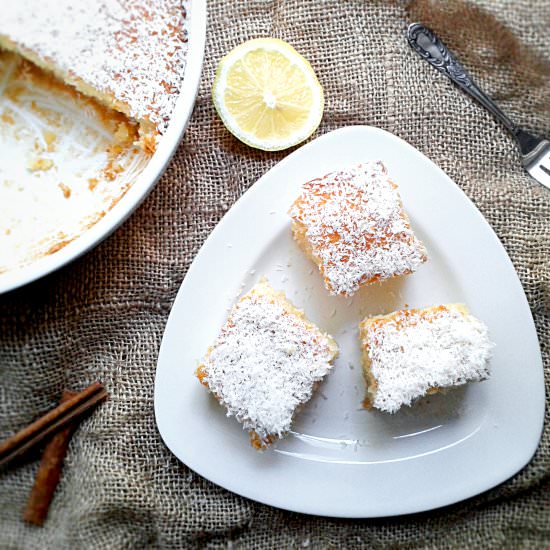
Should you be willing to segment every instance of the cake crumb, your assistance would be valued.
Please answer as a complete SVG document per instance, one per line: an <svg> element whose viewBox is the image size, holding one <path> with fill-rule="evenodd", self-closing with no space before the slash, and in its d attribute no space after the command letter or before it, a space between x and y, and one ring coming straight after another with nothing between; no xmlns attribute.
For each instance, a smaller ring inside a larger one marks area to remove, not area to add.
<svg viewBox="0 0 550 550"><path fill-rule="evenodd" d="M122 122L118 124L117 129L114 134L114 138L118 144L123 144L125 145L133 142L136 135L131 133L128 124Z"/></svg>
<svg viewBox="0 0 550 550"><path fill-rule="evenodd" d="M65 198L70 198L71 194L71 190L68 186L63 183L59 183L58 186L62 191Z"/></svg>
<svg viewBox="0 0 550 550"><path fill-rule="evenodd" d="M27 167L31 172L44 171L48 171L54 166L54 162L50 159L40 158L35 158L30 161Z"/></svg>
<svg viewBox="0 0 550 550"><path fill-rule="evenodd" d="M43 136L46 143L46 150L49 152L53 152L55 149L55 142L57 138L56 134L50 131L47 130L43 132Z"/></svg>
<svg viewBox="0 0 550 550"><path fill-rule="evenodd" d="M15 119L8 113L4 111L0 116L0 118L4 123L13 125L14 123L15 125Z"/></svg>

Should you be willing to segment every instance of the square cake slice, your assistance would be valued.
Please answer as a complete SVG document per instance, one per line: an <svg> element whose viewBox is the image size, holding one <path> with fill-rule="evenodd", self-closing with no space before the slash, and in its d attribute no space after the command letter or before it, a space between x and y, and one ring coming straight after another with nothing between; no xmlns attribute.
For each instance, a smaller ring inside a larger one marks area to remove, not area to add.
<svg viewBox="0 0 550 550"><path fill-rule="evenodd" d="M197 369L196 375L199 379L227 409L227 416L234 416L250 434L251 444L258 449L264 448L289 431L296 410L310 399L316 386L330 370L339 350L335 341L306 319L304 313L292 305L282 292L276 291L263 279L235 304L219 335Z"/></svg>
<svg viewBox="0 0 550 550"><path fill-rule="evenodd" d="M427 260L426 249L412 231L395 184L390 179L382 162L368 161L305 183L300 194L289 211L294 238L304 251L318 266L328 290L333 294L351 295L362 286L381 280L411 273Z"/></svg>
<svg viewBox="0 0 550 550"><path fill-rule="evenodd" d="M368 318L359 324L363 363L363 370L367 386L367 396L364 404L366 408L374 408L391 413L425 395L438 392L442 389L461 385L471 381L481 381L489 376L488 363L493 345L489 339L487 326L467 312L466 306L459 304L449 304L420 309L401 310L387 315Z"/></svg>

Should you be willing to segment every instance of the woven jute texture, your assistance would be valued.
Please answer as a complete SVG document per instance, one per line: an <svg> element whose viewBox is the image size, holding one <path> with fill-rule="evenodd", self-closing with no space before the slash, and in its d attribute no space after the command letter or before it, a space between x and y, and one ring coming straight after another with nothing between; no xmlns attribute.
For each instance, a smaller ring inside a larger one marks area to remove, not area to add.
<svg viewBox="0 0 550 550"><path fill-rule="evenodd" d="M529 300L543 352L547 384L550 377L550 192L535 183L521 170L515 145L499 124L409 49L404 37L408 21L421 20L438 32L483 86L517 122L536 133L548 136L550 125L550 3L539 0L464 2L317 1L213 0L209 4L209 25L204 73L194 114L180 149L156 188L133 216L99 247L60 271L0 299L0 438L11 434L57 403L63 388L78 389L98 379L106 384L111 398L77 430L70 446L62 478L44 528L25 526L20 518L38 466L35 454L0 475L0 547L5 548L254 548L399 548L550 548L550 433L547 426L534 460L510 481L474 499L444 509L410 517L375 520L335 520L292 514L251 502L215 486L184 466L164 447L156 428L153 411L153 387L157 355L164 327L175 294L201 244L233 202L286 153L260 153L241 144L227 132L215 114L210 96L215 67L222 55L246 39L271 35L287 40L309 59L325 89L326 111L317 135L351 124L367 124L385 128L416 146L452 177L483 213L509 252ZM517 409L529 403L509 403Z"/></svg>

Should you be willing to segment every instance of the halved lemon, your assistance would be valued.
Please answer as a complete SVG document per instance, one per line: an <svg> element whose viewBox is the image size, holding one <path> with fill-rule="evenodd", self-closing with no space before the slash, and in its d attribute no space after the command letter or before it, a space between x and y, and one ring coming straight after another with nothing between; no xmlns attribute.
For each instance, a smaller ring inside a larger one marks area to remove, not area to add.
<svg viewBox="0 0 550 550"><path fill-rule="evenodd" d="M274 151L289 148L307 139L318 127L322 117L324 105L323 90L309 62L287 43L279 39L261 38L247 41L234 49L221 60L218 66L212 93L215 107L225 126L239 139L250 146L267 151Z"/></svg>

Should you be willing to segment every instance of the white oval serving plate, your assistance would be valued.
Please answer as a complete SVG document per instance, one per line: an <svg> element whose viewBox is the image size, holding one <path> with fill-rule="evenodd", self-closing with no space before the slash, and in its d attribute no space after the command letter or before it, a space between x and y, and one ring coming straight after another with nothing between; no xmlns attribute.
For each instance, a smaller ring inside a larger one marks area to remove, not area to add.
<svg viewBox="0 0 550 550"><path fill-rule="evenodd" d="M407 143L383 130L359 125L331 132L295 151L262 177L234 206L208 238L191 267L174 302L160 350L155 383L155 413L160 434L171 451L197 473L231 491L266 504L298 512L338 517L375 517L419 512L454 503L496 486L520 470L534 454L541 434L544 409L544 389L542 363L533 320L521 284L505 251L492 229L463 192L432 162ZM263 454L250 447L247 435L194 377L195 368L220 329L234 300L264 275L312 320L338 340L341 353L333 370L314 397L297 416L291 434ZM317 271L292 241L287 211L305 181L367 158L383 160L393 180L397 182L414 230L425 243L431 259L412 276L365 288L351 299L327 295ZM385 313L407 306L421 307L448 302L463 302L488 325L495 345L491 379L427 399L392 416L360 408L364 393L356 326L365 315Z"/></svg>
<svg viewBox="0 0 550 550"><path fill-rule="evenodd" d="M171 157L177 148L191 116L199 86L202 69L206 36L206 24L207 16L206 1L191 2L189 12L188 26L189 40L185 72L179 98L176 103L170 124L155 153L135 182L119 201L100 220L74 240L55 253L37 259L28 265L0 274L0 294L21 286L46 275L68 263L97 245L125 221L152 189L164 171Z"/></svg>

